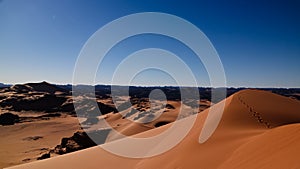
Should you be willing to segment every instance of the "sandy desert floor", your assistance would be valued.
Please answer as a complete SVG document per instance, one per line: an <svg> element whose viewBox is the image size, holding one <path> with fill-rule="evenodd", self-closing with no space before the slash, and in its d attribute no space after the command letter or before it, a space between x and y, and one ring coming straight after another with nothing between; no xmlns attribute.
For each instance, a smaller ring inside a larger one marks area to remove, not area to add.
<svg viewBox="0 0 300 169"><path fill-rule="evenodd" d="M12 126L0 126L0 143L1 147L0 156L1 156L0 165L1 168L15 165L28 162L35 161L38 157L47 152L50 148L54 147L59 144L62 137L66 136L70 136L80 128L78 120L76 117L66 116L67 117L53 118L48 120L44 120L25 123L16 124Z"/></svg>

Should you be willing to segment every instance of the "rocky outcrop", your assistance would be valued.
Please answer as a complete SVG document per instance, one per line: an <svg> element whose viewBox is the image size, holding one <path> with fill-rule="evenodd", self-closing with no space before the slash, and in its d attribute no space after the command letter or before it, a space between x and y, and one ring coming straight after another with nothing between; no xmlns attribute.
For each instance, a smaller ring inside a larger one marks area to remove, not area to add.
<svg viewBox="0 0 300 169"><path fill-rule="evenodd" d="M77 131L72 137L66 138L62 138L61 143L61 144L56 146L51 152L58 154L64 154L87 148L101 144L103 144L105 141L107 136L111 129L104 129L100 130L94 131L91 133L87 134L86 132L82 131ZM96 138L92 140L92 139L89 137Z"/></svg>
<svg viewBox="0 0 300 169"><path fill-rule="evenodd" d="M21 110L30 111L28 110L36 111L40 111L51 112L60 111L60 107L67 99L64 97L60 97L55 95L47 94L43 94L45 95L34 97L23 97L25 98L12 97L5 99L0 102L0 105L3 107L9 107L8 109L16 111L23 111Z"/></svg>
<svg viewBox="0 0 300 169"><path fill-rule="evenodd" d="M3 113L5 114L1 114L0 117L0 125L12 125L18 122L19 122L19 116L11 113Z"/></svg>
<svg viewBox="0 0 300 169"><path fill-rule="evenodd" d="M65 89L60 88L55 85L50 84L46 82L42 82L40 83L29 83L21 85L20 84L14 85L8 88L2 89L0 93L0 106L6 110L19 111L26 111L59 112L74 112L74 107L69 95L70 95L69 91Z"/></svg>
<svg viewBox="0 0 300 169"><path fill-rule="evenodd" d="M50 158L50 153L46 153L41 156L37 158L37 160L41 160L45 159Z"/></svg>

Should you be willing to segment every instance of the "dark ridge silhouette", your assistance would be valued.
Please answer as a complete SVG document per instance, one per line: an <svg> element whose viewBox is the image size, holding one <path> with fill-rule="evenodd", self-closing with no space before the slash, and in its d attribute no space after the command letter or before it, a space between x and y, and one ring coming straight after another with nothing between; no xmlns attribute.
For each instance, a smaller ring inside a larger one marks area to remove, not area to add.
<svg viewBox="0 0 300 169"><path fill-rule="evenodd" d="M44 81L44 82L39 83L35 83L17 84L10 87L10 90L13 91L20 93L36 92L40 92L52 94L55 94L55 92L59 92L67 94L69 93L69 91L65 89L63 89L55 85L48 83Z"/></svg>
<svg viewBox="0 0 300 169"><path fill-rule="evenodd" d="M0 89L5 88L12 86L13 85L8 84L0 83Z"/></svg>
<svg viewBox="0 0 300 169"><path fill-rule="evenodd" d="M31 87L33 91L42 92L46 92L52 94L56 93L54 92L59 92L68 93L68 90L63 89L57 86L44 81L40 83L28 83L24 85L29 86Z"/></svg>

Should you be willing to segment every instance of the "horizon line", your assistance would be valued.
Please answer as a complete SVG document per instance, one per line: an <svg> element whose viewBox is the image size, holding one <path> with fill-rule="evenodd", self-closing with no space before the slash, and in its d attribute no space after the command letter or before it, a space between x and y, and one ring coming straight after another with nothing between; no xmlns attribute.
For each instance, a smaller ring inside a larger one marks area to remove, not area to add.
<svg viewBox="0 0 300 169"><path fill-rule="evenodd" d="M300 89L300 87L291 87L265 86L254 86L256 87L250 86L218 86L214 87L210 86L193 86L185 85L181 86L171 85L143 85L135 84L131 85L119 84L107 84L101 83L91 84L87 84L81 83L83 84L62 83L51 82L49 81L44 80L40 81L31 81L20 83L19 82L15 83L9 83L3 82L5 83L0 82L1 83L5 85L16 85L21 84L36 83L40 83L45 82L50 84L59 85L63 85L82 86L95 86L100 85L107 86L111 86L130 87L188 87L207 88L243 88L252 89L250 88L259 89L273 88L276 89Z"/></svg>

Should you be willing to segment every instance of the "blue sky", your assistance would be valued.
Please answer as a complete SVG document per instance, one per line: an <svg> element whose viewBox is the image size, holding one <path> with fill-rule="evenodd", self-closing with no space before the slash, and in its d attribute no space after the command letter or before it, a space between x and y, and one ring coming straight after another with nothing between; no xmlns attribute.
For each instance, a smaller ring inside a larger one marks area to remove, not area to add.
<svg viewBox="0 0 300 169"><path fill-rule="evenodd" d="M140 1L136 0L126 1L107 0L99 1L91 0L87 1L83 0L0 0L0 82L12 83L36 82L45 80L54 83L66 84L72 82L73 71L76 60L82 47L92 34L107 23L122 16L139 12L161 12L173 14L185 19L194 24L206 34L216 49L223 64L227 80L227 85L237 87L243 86L250 87L300 87L300 30L300 1L293 0L283 1L193 1L150 0ZM209 86L208 76L203 66L186 46L171 38L155 35L142 35L135 37L128 38L113 48L99 68L96 80L97 83L109 83L116 66L128 55L137 50L153 47L166 49L179 55L192 70L200 86ZM166 74L155 70L151 70L139 74L132 82L137 85L174 85L174 80Z"/></svg>

